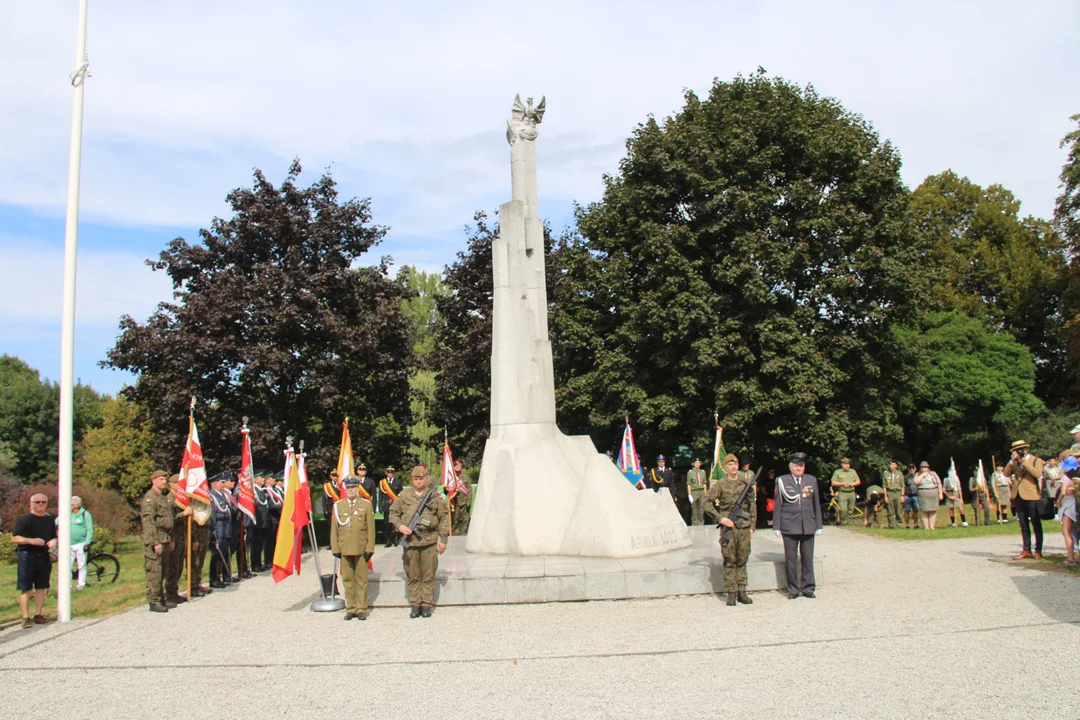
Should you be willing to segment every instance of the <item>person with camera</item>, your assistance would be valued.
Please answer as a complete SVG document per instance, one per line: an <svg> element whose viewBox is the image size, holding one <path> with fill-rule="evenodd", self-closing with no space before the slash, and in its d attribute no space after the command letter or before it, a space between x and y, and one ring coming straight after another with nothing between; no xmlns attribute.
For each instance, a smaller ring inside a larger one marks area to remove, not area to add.
<svg viewBox="0 0 1080 720"><path fill-rule="evenodd" d="M368 562L375 552L375 519L372 504L359 496L360 479L354 476L347 476L343 483L347 496L336 502L332 509L330 524L330 542L332 555L340 560L346 607L345 620L366 620L368 615Z"/></svg>
<svg viewBox="0 0 1080 720"><path fill-rule="evenodd" d="M1038 504L1043 492L1043 471L1046 463L1040 458L1031 454L1029 444L1023 440L1016 440L1010 447L1011 459L1003 473L1010 481L1010 495L1015 513L1020 523L1023 547L1021 552L1012 559L1042 559L1043 539L1043 529ZM1034 529L1035 542L1032 546L1031 529Z"/></svg>

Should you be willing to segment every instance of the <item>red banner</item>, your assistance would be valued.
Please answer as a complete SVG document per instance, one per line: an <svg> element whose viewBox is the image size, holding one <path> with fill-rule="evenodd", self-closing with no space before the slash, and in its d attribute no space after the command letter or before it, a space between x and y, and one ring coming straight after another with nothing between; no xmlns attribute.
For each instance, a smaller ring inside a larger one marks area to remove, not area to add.
<svg viewBox="0 0 1080 720"><path fill-rule="evenodd" d="M253 468L250 445L249 431L245 424L241 431L242 437L242 446L241 469L238 488L237 501L239 509L254 523L255 517L255 506L253 476Z"/></svg>

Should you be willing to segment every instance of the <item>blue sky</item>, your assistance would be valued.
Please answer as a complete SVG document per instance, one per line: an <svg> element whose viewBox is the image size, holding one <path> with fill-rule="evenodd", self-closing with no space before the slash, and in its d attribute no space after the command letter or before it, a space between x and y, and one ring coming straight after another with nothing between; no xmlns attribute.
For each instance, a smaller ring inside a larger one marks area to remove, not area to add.
<svg viewBox="0 0 1080 720"><path fill-rule="evenodd" d="M116 392L131 377L96 367L115 339L118 318L126 312L142 322L171 291L166 279L143 265L176 235L190 238L225 210L225 193L249 182L253 166L279 182L293 157L300 157L310 181L329 166L345 196L372 197L375 221L392 229L375 254L437 271L464 247L463 227L478 208L492 211L509 196L509 162L503 130L513 96L546 95L548 107L537 148L542 212L557 229L569 222L573 203L599 199L602 174L616 172L627 135L650 114L662 117L679 110L684 87L704 92L712 80L764 69L817 90L865 117L900 149L909 186L948 167L980 184L1001 183L1018 194L1025 213L1050 217L1064 154L1057 146L1080 107L1076 45L1080 6L1073 2L666 2L544 2L367 3L326 0L320 3L90 0L88 50L93 74L86 91L75 374L101 391ZM0 353L19 355L54 380L59 375L59 327L66 179L76 12L73 0L0 4L0 231Z"/></svg>

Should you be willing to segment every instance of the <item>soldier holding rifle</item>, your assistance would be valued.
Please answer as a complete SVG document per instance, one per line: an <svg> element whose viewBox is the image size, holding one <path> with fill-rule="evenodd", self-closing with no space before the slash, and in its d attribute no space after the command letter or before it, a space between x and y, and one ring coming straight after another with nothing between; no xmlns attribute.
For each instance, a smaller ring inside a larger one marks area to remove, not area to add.
<svg viewBox="0 0 1080 720"><path fill-rule="evenodd" d="M723 576L727 595L726 606L734 606L738 603L749 604L753 602L746 593L747 583L746 564L750 556L751 540L756 523L757 505L752 486L748 491L748 485L753 485L754 479L738 471L739 465L738 458L733 454L728 454L724 459L725 477L721 479L708 491L705 501L706 512L722 526L720 539L724 566Z"/></svg>
<svg viewBox="0 0 1080 720"><path fill-rule="evenodd" d="M440 494L430 491L428 471L424 465L418 465L411 470L412 488L404 490L393 503L390 508L389 520L404 539L403 564L407 576L410 618L431 617L434 604L434 581L439 555L445 551L450 529L450 524L446 502Z"/></svg>

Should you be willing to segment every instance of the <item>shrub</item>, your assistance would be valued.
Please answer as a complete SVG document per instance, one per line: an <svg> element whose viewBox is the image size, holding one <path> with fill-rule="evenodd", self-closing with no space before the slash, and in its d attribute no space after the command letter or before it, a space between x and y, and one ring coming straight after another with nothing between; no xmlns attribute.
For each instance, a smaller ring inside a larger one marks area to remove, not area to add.
<svg viewBox="0 0 1080 720"><path fill-rule="evenodd" d="M116 536L108 527L95 525L93 545L93 550L113 553L117 552L117 543Z"/></svg>
<svg viewBox="0 0 1080 720"><path fill-rule="evenodd" d="M8 563L14 565L17 559L15 546L12 542L12 533L0 532L0 564Z"/></svg>

